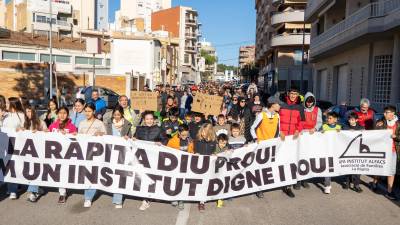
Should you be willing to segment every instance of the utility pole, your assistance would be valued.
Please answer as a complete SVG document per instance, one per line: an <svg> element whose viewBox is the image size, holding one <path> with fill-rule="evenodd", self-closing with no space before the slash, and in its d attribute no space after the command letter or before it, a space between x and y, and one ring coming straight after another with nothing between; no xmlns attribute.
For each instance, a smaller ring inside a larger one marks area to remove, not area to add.
<svg viewBox="0 0 400 225"><path fill-rule="evenodd" d="M50 78L49 81L50 85L49 90L49 99L51 99L52 98L53 88L52 89L53 83L53 67L52 50L52 0L49 0L49 7L50 17L49 24L50 22L49 40L50 55L49 64L49 74Z"/></svg>
<svg viewBox="0 0 400 225"><path fill-rule="evenodd" d="M305 43L305 27L306 25L304 20L303 25L303 33L302 48L301 65L301 73L300 90L300 94L303 94L303 88L304 72L304 59Z"/></svg>

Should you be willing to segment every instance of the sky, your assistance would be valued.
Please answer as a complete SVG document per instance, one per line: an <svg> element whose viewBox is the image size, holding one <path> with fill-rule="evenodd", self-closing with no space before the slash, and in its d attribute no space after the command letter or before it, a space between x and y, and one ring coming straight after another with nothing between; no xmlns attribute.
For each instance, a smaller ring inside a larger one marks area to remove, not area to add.
<svg viewBox="0 0 400 225"><path fill-rule="evenodd" d="M200 21L202 25L201 31L203 35L202 39L204 38L208 41L213 43L217 50L219 62L224 64L238 66L238 61L239 47L242 45L252 45L255 43L256 23L256 14L253 0L172 0L172 5L177 6L179 5L192 7L198 11ZM114 12L119 9L119 0L109 0L110 21L114 21Z"/></svg>

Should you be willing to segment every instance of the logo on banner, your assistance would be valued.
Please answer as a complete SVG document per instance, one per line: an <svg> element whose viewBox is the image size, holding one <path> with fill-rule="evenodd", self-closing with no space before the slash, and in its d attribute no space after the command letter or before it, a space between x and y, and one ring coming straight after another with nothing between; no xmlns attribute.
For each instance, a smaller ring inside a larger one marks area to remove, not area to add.
<svg viewBox="0 0 400 225"><path fill-rule="evenodd" d="M360 135L356 136L348 145L345 151L339 158L370 158L385 159L386 157L386 153L384 152L372 152L369 147L369 146L363 143L363 138L361 133ZM358 147L357 145L358 142Z"/></svg>

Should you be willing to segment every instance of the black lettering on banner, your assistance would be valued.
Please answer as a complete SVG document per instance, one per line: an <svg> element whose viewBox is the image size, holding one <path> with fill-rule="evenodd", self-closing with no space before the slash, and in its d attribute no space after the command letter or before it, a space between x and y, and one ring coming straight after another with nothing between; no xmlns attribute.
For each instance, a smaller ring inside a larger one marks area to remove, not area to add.
<svg viewBox="0 0 400 225"><path fill-rule="evenodd" d="M187 172L188 162L189 155L182 155L181 158L180 167L180 171L181 173L185 173Z"/></svg>
<svg viewBox="0 0 400 225"><path fill-rule="evenodd" d="M245 184L244 178L243 174L237 174L231 181L231 189L234 191L239 191L243 189Z"/></svg>
<svg viewBox="0 0 400 225"><path fill-rule="evenodd" d="M114 147L114 151L115 150L119 152L118 155L118 162L116 163L120 164L124 164L125 163L126 153L126 147L121 145L115 145Z"/></svg>
<svg viewBox="0 0 400 225"><path fill-rule="evenodd" d="M217 157L216 161L215 162L215 173L218 173L219 171L219 169L223 168L224 164L225 166L226 160L224 157Z"/></svg>
<svg viewBox="0 0 400 225"><path fill-rule="evenodd" d="M86 156L86 160L93 160L93 157L96 156L101 156L103 154L104 150L104 148L102 144L100 143L89 142L88 144Z"/></svg>
<svg viewBox="0 0 400 225"><path fill-rule="evenodd" d="M194 196L196 192L197 186L197 185L202 184L203 181L200 179L185 179L185 184L189 184L189 196Z"/></svg>
<svg viewBox="0 0 400 225"><path fill-rule="evenodd" d="M200 169L198 166L198 162L200 157L199 156L197 155L192 155L191 160L191 165L190 163L191 170L193 173L198 174L202 174L206 173L209 169L210 163L210 156L203 156L200 158L204 159L202 161L202 165Z"/></svg>
<svg viewBox="0 0 400 225"><path fill-rule="evenodd" d="M50 159L52 158L57 159L62 159L61 152L62 150L62 146L59 142L55 141L51 141L47 140L46 142L45 140L45 158Z"/></svg>
<svg viewBox="0 0 400 225"><path fill-rule="evenodd" d="M157 169L159 170L168 171L172 171L176 169L178 165L178 160L175 155L172 154L167 152L159 152L158 164ZM168 161L170 162L167 162Z"/></svg>
<svg viewBox="0 0 400 225"><path fill-rule="evenodd" d="M76 166L74 165L69 165L68 179L68 183L75 183L75 178Z"/></svg>
<svg viewBox="0 0 400 225"><path fill-rule="evenodd" d="M13 160L8 160L6 166L4 163L3 159L0 159L0 167L2 171L2 174L5 176L9 175L9 173L12 178L16 178L15 167L15 161Z"/></svg>
<svg viewBox="0 0 400 225"><path fill-rule="evenodd" d="M251 165L254 161L255 157L255 153L253 152L248 152L248 154L247 152L241 161L241 163L242 167L246 168Z"/></svg>
<svg viewBox="0 0 400 225"><path fill-rule="evenodd" d="M274 182L272 171L272 168L270 167L266 168L265 168L261 170L262 175L263 177L263 181L264 185L269 184L273 184Z"/></svg>
<svg viewBox="0 0 400 225"><path fill-rule="evenodd" d="M38 158L38 154L36 150L36 148L32 139L27 139L22 150L20 155L23 156L25 156L29 154L30 155L33 157Z"/></svg>
<svg viewBox="0 0 400 225"><path fill-rule="evenodd" d="M222 183L224 182L217 178L213 178L215 179L211 179L210 178L207 192L207 196L214 196L220 193L223 188L224 184Z"/></svg>
<svg viewBox="0 0 400 225"><path fill-rule="evenodd" d="M295 163L291 163L290 166L291 171L292 179L296 179L297 177L297 165Z"/></svg>
<svg viewBox="0 0 400 225"><path fill-rule="evenodd" d="M230 188L230 177L228 176L227 175L224 179L225 183L224 188L224 193L225 193L229 192Z"/></svg>
<svg viewBox="0 0 400 225"><path fill-rule="evenodd" d="M234 167L235 170L239 170L241 168L238 165L238 164L241 160L242 159L236 157L234 158L229 159L229 160L227 164L227 171L231 171Z"/></svg>
<svg viewBox="0 0 400 225"><path fill-rule="evenodd" d="M25 179L30 180L34 180L38 178L40 174L40 163L33 163L33 175L29 174L30 170L30 163L28 162L24 162L23 166L23 170L22 174Z"/></svg>
<svg viewBox="0 0 400 225"><path fill-rule="evenodd" d="M16 137L9 137L9 141L8 145L7 154L12 155L19 155L19 150L16 150L15 147Z"/></svg>
<svg viewBox="0 0 400 225"><path fill-rule="evenodd" d="M113 180L111 176L109 175L112 174L113 174L113 172L110 168L106 167L102 167L104 168L101 168L101 177L103 178L100 178L100 183L104 186L108 187L112 186L113 182Z"/></svg>
<svg viewBox="0 0 400 225"><path fill-rule="evenodd" d="M162 181L162 176L158 175L151 174L147 174L147 176L149 176L154 182L153 184L149 185L148 190L149 193L155 193L157 181Z"/></svg>
<svg viewBox="0 0 400 225"><path fill-rule="evenodd" d="M141 189L141 178L139 174L137 173L135 173L134 179L134 183L133 190L136 191L140 191Z"/></svg>
<svg viewBox="0 0 400 225"><path fill-rule="evenodd" d="M315 158L311 158L310 161L311 167L311 171L315 173L321 173L325 171L326 169L326 159L324 158L319 158L319 168L317 168L316 164L316 160Z"/></svg>
<svg viewBox="0 0 400 225"><path fill-rule="evenodd" d="M85 182L85 178L87 178L91 183L92 184L97 184L98 180L98 166L92 166L92 171L90 171L84 166L79 166L78 169L78 184L84 184Z"/></svg>
<svg viewBox="0 0 400 225"><path fill-rule="evenodd" d="M127 187L126 186L127 177L131 177L133 176L133 172L132 171L118 170L119 169L115 170L115 175L119 175L120 179L119 180L119 188L123 189Z"/></svg>
<svg viewBox="0 0 400 225"><path fill-rule="evenodd" d="M50 176L54 182L60 182L60 174L61 164L56 164L54 169L48 164L43 164L42 181L48 181Z"/></svg>
<svg viewBox="0 0 400 225"><path fill-rule="evenodd" d="M329 172L334 172L334 168L333 157L329 157L328 160L329 168Z"/></svg>
<svg viewBox="0 0 400 225"><path fill-rule="evenodd" d="M246 174L246 179L247 185L250 189L251 188L253 187L253 183L257 186L261 186L262 184L260 172L260 170L255 170L253 174L251 171L247 171Z"/></svg>
<svg viewBox="0 0 400 225"><path fill-rule="evenodd" d="M163 185L163 189L166 194L170 196L175 196L182 192L183 182L183 178L178 178L174 179L176 180L174 187L175 185L175 189L173 191L171 186L172 180L172 178L165 175Z"/></svg>
<svg viewBox="0 0 400 225"><path fill-rule="evenodd" d="M111 144L106 144L105 147L105 162L108 162L108 164L111 160L111 156L113 145Z"/></svg>
<svg viewBox="0 0 400 225"><path fill-rule="evenodd" d="M281 165L279 167L278 165L279 171L280 181L282 182L286 181L285 172L284 167L285 166Z"/></svg>
<svg viewBox="0 0 400 225"><path fill-rule="evenodd" d="M298 164L298 171L299 175L303 176L308 174L310 170L310 166L308 161L303 159L299 161ZM304 169L302 168L304 165Z"/></svg>
<svg viewBox="0 0 400 225"><path fill-rule="evenodd" d="M270 147L268 147L264 149L258 149L256 155L256 162L261 165L267 163L269 161L270 157Z"/></svg>
<svg viewBox="0 0 400 225"><path fill-rule="evenodd" d="M138 148L135 154L136 158L137 158L139 163L143 165L143 167L148 168L150 168L150 164L145 150L143 149Z"/></svg>
<svg viewBox="0 0 400 225"><path fill-rule="evenodd" d="M74 157L78 160L84 160L84 159L81 147L79 143L80 142L71 142L64 157L64 159L70 159Z"/></svg>

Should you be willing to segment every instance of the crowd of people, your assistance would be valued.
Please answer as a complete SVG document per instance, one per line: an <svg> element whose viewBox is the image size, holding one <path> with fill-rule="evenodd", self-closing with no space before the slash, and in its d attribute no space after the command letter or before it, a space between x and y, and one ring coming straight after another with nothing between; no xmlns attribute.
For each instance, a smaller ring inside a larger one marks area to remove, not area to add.
<svg viewBox="0 0 400 225"><path fill-rule="evenodd" d="M221 85L209 83L197 86L184 87L158 86L153 91L158 92L160 110L156 112L147 111L139 112L131 108L133 104L126 95L121 95L116 106L111 110L107 110L104 100L99 97L98 91L93 90L90 96L85 96L86 101L82 99L76 99L72 110L65 106L59 107L56 100L49 100L47 111L39 117L34 107L16 97L6 99L0 95L0 127L12 128L18 131L24 130L52 132L58 132L64 134L84 134L97 136L108 135L118 136L128 139L149 141L164 145L180 151L202 155L216 155L228 151L233 151L250 143L259 142L279 137L284 142L286 136L292 135L296 139L305 132L312 134L316 132L339 132L343 130L357 130L388 129L392 132L393 146L392 153L397 159L397 175L400 174L400 122L396 115L396 108L392 106L384 107L384 117L376 121L368 99L361 99L360 107L350 112L341 112L332 111L325 113L316 106L316 98L311 92L302 97L297 89L291 89L284 93L267 97L258 91L254 83L250 84L247 90L227 84ZM223 96L223 101L220 115L209 115L192 111L193 100L197 93ZM358 193L362 192L359 175L351 175L344 178L343 189L351 189ZM35 203L43 192L43 188L31 184L28 188L28 201ZM289 197L294 198L295 194L292 189L310 188L307 181L302 181L292 186L288 186L281 188ZM396 174L387 177L387 198L393 200L397 199L394 189ZM97 190L89 189L84 191L84 207L90 207ZM7 188L10 199L18 199L18 184L7 183ZM59 188L58 204L66 204L68 194L66 188ZM123 208L123 195L114 193L112 201L116 208ZM324 194L331 194L331 178L324 178ZM380 178L376 176L370 184L370 189L377 191ZM145 210L150 207L150 199L143 199L140 210ZM176 201L171 204L181 210L184 206L184 202ZM218 208L223 207L225 203L222 199L215 202ZM205 202L198 203L198 210L205 210ZM264 192L259 192L255 194L259 199L264 197Z"/></svg>

